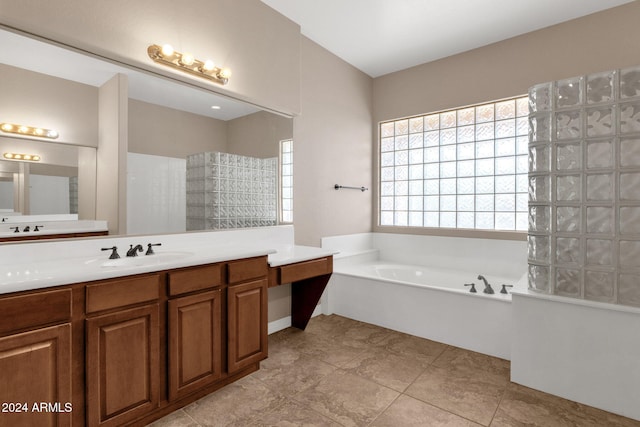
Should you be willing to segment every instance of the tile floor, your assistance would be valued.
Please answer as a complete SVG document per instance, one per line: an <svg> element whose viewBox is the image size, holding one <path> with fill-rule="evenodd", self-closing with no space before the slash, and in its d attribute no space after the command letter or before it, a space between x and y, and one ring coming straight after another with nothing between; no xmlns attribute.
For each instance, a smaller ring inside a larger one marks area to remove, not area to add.
<svg viewBox="0 0 640 427"><path fill-rule="evenodd" d="M509 381L509 362L338 316L332 315L313 318L304 332L290 328L269 336L269 358L261 363L260 370L153 423L153 427L238 426L385 426L398 427L421 426L592 426L596 427L640 426L638 422L521 386Z"/></svg>

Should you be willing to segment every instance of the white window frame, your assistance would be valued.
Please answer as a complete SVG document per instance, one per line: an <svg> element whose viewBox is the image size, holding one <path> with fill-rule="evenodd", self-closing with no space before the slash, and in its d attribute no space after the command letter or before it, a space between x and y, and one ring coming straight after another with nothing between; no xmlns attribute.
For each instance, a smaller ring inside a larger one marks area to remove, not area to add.
<svg viewBox="0 0 640 427"><path fill-rule="evenodd" d="M293 223L293 139L287 139L279 141L279 207L279 222L285 224Z"/></svg>
<svg viewBox="0 0 640 427"><path fill-rule="evenodd" d="M462 232L500 233L511 232L512 238L520 239L527 234L528 160L528 99L525 95L511 98L405 118L386 121L379 123L378 152L377 229L396 232L408 229L429 234L449 234L458 235ZM485 170L478 174L480 165L488 163L493 158L493 172L487 175ZM492 144L493 155L479 154L478 149ZM493 209L486 212L486 207L487 195L493 197ZM493 188L486 186L489 177L493 179ZM488 226L488 213L493 215L492 224ZM484 136L488 128L493 128L488 137ZM511 151L507 148L509 140L513 142ZM469 193L469 184L472 180L473 192ZM439 204L434 208L435 195ZM503 167L512 161L513 167ZM437 154L437 159L426 151ZM473 162L472 174L468 167ZM470 158L469 146L474 154ZM474 197L471 206L469 196ZM496 169L499 161L500 171Z"/></svg>

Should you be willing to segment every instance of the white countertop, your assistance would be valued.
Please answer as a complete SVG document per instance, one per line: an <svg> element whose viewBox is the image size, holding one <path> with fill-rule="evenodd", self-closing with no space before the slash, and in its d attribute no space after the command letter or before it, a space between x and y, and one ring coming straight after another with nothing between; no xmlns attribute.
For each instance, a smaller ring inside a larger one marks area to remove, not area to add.
<svg viewBox="0 0 640 427"><path fill-rule="evenodd" d="M192 234L165 236L128 237L84 239L73 241L59 241L43 243L14 243L3 249L12 253L12 259L5 258L0 265L0 294L106 279L125 276L267 255L269 265L273 267L300 262L333 255L334 250L285 244L280 241L260 240L251 243L241 239L239 244L229 244L227 239L212 239L216 234L197 233ZM132 244L147 242L163 242L162 246L154 248L155 255L144 255L144 252L136 257L125 257L126 249ZM110 247L118 244L121 259L109 260L110 251L101 251L101 247Z"/></svg>
<svg viewBox="0 0 640 427"><path fill-rule="evenodd" d="M268 262L270 267L275 267L283 265L291 264L334 255L338 252L331 249L296 245L276 246L276 252L269 255Z"/></svg>
<svg viewBox="0 0 640 427"><path fill-rule="evenodd" d="M0 294L106 279L172 269L267 255L275 252L275 249L267 248L235 247L205 249L199 248L195 252L183 251L169 251L155 250L156 254L147 256L143 255L134 258L123 257L118 260L109 260L110 252L105 251L104 255L81 258L70 258L63 260L50 260L40 261L32 260L23 264L15 264L8 266L0 266ZM124 265L114 265L121 261Z"/></svg>

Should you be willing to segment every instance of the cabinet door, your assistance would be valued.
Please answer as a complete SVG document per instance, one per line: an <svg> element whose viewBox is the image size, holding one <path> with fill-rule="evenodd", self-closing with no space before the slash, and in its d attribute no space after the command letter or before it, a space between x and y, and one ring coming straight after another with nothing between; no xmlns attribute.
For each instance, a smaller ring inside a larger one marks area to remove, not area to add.
<svg viewBox="0 0 640 427"><path fill-rule="evenodd" d="M86 341L87 422L89 426L117 426L150 412L158 406L159 398L159 378L160 374L159 355L159 312L158 303L137 308L120 311L86 320Z"/></svg>
<svg viewBox="0 0 640 427"><path fill-rule="evenodd" d="M72 406L71 395L71 327L69 323L57 326L50 327L0 338L0 402L3 406L0 415L0 426L70 426Z"/></svg>
<svg viewBox="0 0 640 427"><path fill-rule="evenodd" d="M240 284L228 287L228 367L230 373L267 358L267 279Z"/></svg>
<svg viewBox="0 0 640 427"><path fill-rule="evenodd" d="M222 356L221 341L221 291L220 289L168 301L169 331L169 399L174 400L212 383L221 377L221 360Z"/></svg>

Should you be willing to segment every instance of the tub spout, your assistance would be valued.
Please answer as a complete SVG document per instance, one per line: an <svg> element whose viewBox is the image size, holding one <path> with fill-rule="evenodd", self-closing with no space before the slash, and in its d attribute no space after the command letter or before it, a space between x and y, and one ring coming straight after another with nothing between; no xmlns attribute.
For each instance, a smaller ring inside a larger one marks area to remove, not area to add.
<svg viewBox="0 0 640 427"><path fill-rule="evenodd" d="M494 294L494 291L491 286L483 275L478 275L477 279L480 280L484 281L485 289L482 291L486 294Z"/></svg>

